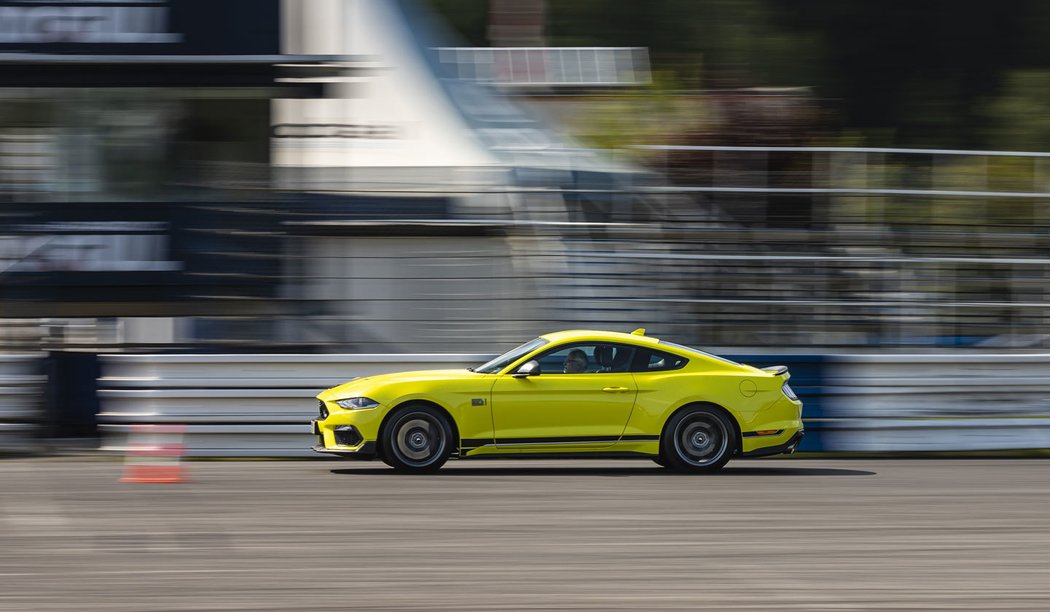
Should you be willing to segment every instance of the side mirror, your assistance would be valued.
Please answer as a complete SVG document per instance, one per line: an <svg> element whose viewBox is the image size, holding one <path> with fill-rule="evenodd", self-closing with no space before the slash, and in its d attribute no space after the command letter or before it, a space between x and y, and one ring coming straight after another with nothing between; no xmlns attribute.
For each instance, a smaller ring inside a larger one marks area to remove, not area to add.
<svg viewBox="0 0 1050 612"><path fill-rule="evenodd" d="M522 378L539 375L541 374L541 370L539 362L534 360L530 360L518 368L512 375L515 378Z"/></svg>

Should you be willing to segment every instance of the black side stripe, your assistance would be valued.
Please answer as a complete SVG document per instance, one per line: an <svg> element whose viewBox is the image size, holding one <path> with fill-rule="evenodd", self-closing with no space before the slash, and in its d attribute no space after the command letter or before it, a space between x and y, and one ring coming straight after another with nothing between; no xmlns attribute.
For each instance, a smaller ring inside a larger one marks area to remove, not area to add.
<svg viewBox="0 0 1050 612"><path fill-rule="evenodd" d="M761 435L757 432L743 432L742 436L746 438L751 437L757 437L774 436L782 434L784 430L776 430L775 432L766 434L761 434Z"/></svg>
<svg viewBox="0 0 1050 612"><path fill-rule="evenodd" d="M570 443L603 442L611 442L619 440L620 436L565 436L561 437L545 437L523 438L501 438L496 440L497 444L513 445L518 444L541 444L545 443L549 444Z"/></svg>
<svg viewBox="0 0 1050 612"><path fill-rule="evenodd" d="M659 441L659 435L627 435L623 436L575 436L553 437L510 438L490 439L461 439L461 448L470 449L493 444L502 445L549 444L576 443L630 441Z"/></svg>

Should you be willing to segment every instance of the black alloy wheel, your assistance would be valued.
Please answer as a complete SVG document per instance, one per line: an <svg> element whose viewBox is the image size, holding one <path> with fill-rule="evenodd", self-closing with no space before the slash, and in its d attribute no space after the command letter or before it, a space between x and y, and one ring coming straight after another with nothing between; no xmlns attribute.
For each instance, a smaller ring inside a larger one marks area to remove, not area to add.
<svg viewBox="0 0 1050 612"><path fill-rule="evenodd" d="M381 436L382 460L396 470L410 472L429 472L438 470L449 458L454 440L448 420L442 412L429 405L416 404L399 408L390 416Z"/></svg>
<svg viewBox="0 0 1050 612"><path fill-rule="evenodd" d="M737 444L735 430L727 415L719 409L708 406L695 406L686 408L675 413L665 426L661 441L661 454L668 468L679 472L700 473L716 472L726 464L732 456Z"/></svg>

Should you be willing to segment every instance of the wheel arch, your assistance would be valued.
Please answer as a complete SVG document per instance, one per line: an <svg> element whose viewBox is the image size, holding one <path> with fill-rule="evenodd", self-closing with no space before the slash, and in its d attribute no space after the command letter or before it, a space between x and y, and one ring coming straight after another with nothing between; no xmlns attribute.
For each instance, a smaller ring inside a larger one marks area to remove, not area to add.
<svg viewBox="0 0 1050 612"><path fill-rule="evenodd" d="M720 405L709 401L693 401L682 405L668 414L661 427L661 437L663 437L668 423L678 414L687 409L700 407L711 408L721 413L726 417L732 425L735 435L735 444L734 455L741 454L743 446L742 431L738 421L731 411Z"/></svg>
<svg viewBox="0 0 1050 612"><path fill-rule="evenodd" d="M413 405L424 405L435 409L444 415L452 431L452 448L454 453L458 453L460 437L456 421L451 414L446 408L434 401L425 399L414 398L400 402L388 411L381 422L377 435L376 446L377 455L384 452L383 444L385 437L386 431L392 416L405 407Z"/></svg>

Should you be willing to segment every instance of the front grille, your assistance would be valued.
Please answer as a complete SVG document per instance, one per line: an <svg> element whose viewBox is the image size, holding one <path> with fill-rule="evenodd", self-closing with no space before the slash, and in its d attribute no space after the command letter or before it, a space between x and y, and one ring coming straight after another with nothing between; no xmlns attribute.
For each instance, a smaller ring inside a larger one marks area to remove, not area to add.
<svg viewBox="0 0 1050 612"><path fill-rule="evenodd" d="M328 410L324 401L319 400L319 411L321 420L325 420L329 414Z"/></svg>

